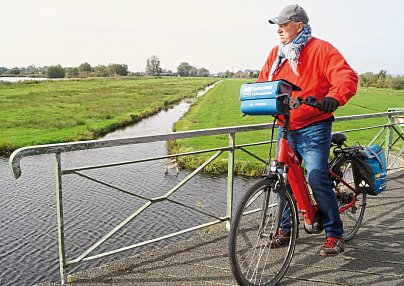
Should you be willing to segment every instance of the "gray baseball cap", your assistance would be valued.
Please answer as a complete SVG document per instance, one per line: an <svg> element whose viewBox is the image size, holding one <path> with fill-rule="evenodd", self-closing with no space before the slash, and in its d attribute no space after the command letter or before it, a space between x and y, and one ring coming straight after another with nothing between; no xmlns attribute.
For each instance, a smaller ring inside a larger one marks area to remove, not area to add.
<svg viewBox="0 0 404 286"><path fill-rule="evenodd" d="M272 24L283 24L287 23L291 21L300 22L304 22L302 23L307 24L309 22L309 18L305 10L300 6L296 4L294 5L289 5L285 7L277 17L270 19L269 18L269 23Z"/></svg>

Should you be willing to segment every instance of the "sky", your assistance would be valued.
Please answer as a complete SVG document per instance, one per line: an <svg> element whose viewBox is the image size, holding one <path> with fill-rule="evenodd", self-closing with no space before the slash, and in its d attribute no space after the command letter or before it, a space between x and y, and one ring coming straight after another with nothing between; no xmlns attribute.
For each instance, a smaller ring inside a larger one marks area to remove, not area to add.
<svg viewBox="0 0 404 286"><path fill-rule="evenodd" d="M284 6L291 4L300 4L309 15L313 36L326 40L336 47L344 56L353 69L360 73L369 72L377 73L382 69L393 75L404 75L404 26L402 22L404 7L404 0L335 0L331 1L325 0L278 1L266 0L114 0L0 0L0 65L9 68L15 67L61 65L65 67L74 67L86 62L93 66L114 63L127 64L131 72L144 71L147 59L154 55L160 59L161 67L175 71L180 63L185 62L198 68L205 67L212 73L250 69L261 69L270 50L279 43L276 26L268 24L268 19L277 16Z"/></svg>

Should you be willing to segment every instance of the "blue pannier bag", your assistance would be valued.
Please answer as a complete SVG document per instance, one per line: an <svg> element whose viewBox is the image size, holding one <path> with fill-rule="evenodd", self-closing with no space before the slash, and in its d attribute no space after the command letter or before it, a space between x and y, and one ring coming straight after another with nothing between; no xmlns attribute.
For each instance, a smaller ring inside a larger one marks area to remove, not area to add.
<svg viewBox="0 0 404 286"><path fill-rule="evenodd" d="M268 115L289 114L289 104L285 94L290 95L293 90L300 90L299 88L285 80L278 80L274 81L270 81L257 83L251 83L243 84L240 89L241 112L247 115Z"/></svg>
<svg viewBox="0 0 404 286"><path fill-rule="evenodd" d="M387 182L387 164L385 154L381 146L376 144L368 147L364 147L354 158L352 166L353 166L353 173L355 180L356 188L359 192L374 196L386 190Z"/></svg>

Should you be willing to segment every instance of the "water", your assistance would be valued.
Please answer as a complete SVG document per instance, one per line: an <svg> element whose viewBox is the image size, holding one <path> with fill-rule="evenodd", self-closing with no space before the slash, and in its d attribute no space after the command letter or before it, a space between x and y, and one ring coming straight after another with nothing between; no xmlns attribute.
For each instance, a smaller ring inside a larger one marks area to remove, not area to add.
<svg viewBox="0 0 404 286"><path fill-rule="evenodd" d="M48 78L34 77L0 77L0 81L13 82L23 81L32 80L38 81L49 80L53 80Z"/></svg>
<svg viewBox="0 0 404 286"><path fill-rule="evenodd" d="M0 159L0 285L30 285L45 281L59 282L55 198L54 155L45 155L25 158L21 162L23 175L18 181L13 178L6 159ZM63 175L66 251L67 260L74 259L143 204L145 200L132 195L125 194L75 175ZM170 233L205 222L210 221L208 217L186 208L167 202L151 205L146 211L94 251L95 254L125 246ZM173 172L164 175L164 160L84 172L87 175L135 194L147 197L161 196L190 173L182 170L177 177ZM226 191L227 178L223 176L202 175L197 176L169 198L201 209L214 215L221 216L225 214ZM146 144L67 153L62 155L62 163L64 168L131 160L148 157L162 156L167 154L165 141ZM173 108L146 119L135 125L109 134L104 138L118 138L172 132L172 126L188 109L189 103L183 102ZM69 269L69 273L97 266L122 257L130 256L153 247L161 247L179 240L188 238L195 234L186 234L143 247L105 258L82 263L79 267ZM250 180L235 178L235 197L252 184Z"/></svg>

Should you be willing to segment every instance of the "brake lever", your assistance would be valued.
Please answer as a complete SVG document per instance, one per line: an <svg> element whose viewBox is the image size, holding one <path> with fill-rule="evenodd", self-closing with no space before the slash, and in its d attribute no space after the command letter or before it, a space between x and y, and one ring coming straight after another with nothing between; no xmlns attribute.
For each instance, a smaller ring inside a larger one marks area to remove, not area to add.
<svg viewBox="0 0 404 286"><path fill-rule="evenodd" d="M296 98L290 97L289 100L289 107L291 110L300 107L301 103L298 98Z"/></svg>

